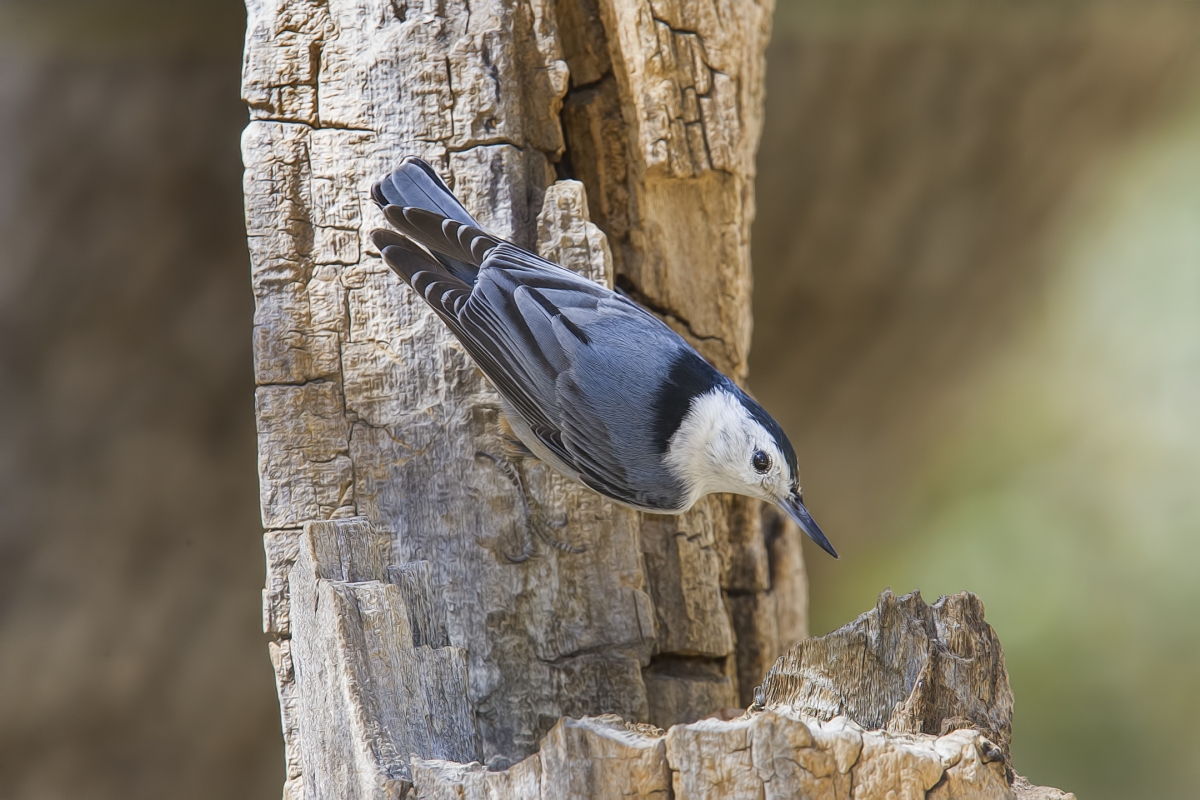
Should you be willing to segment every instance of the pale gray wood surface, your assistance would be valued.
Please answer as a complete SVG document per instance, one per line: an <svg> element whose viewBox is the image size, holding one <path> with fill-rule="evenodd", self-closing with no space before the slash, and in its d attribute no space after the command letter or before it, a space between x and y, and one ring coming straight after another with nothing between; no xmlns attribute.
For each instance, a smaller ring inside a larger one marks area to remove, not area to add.
<svg viewBox="0 0 1200 800"><path fill-rule="evenodd" d="M411 783L410 760L412 754L468 762L479 758L474 715L468 701L465 651L446 644L444 609L430 583L427 561L389 568L390 537L379 535L365 519L308 522L299 543L298 557L289 577L292 626L291 655L295 699L295 738L306 797L365 798L401 796Z"/></svg>

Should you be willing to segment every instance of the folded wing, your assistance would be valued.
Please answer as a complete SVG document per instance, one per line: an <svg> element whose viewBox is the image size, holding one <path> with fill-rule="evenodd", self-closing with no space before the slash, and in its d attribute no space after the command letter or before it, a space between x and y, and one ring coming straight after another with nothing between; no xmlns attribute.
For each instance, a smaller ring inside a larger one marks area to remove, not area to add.
<svg viewBox="0 0 1200 800"><path fill-rule="evenodd" d="M430 305L545 448L578 474L580 480L598 492L633 505L647 505L645 494L613 440L622 434L610 415L624 410L596 406L595 371L611 368L606 332L615 328L626 332L622 342L637 340L639 328L654 336L673 335L662 324L625 298L502 240L478 227L464 210L460 212L435 195L428 208L384 204L384 215L397 231L377 230L371 235L386 263ZM391 175L372 190L377 201L392 200L398 180ZM410 199L416 190L409 188L402 194ZM401 168L413 172L411 163Z"/></svg>

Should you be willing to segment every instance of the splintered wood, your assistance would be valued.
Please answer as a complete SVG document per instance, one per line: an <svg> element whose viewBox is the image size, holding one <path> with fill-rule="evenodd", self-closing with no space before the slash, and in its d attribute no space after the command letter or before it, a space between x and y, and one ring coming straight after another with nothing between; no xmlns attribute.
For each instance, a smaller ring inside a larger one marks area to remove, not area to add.
<svg viewBox="0 0 1200 800"><path fill-rule="evenodd" d="M308 523L299 538L288 580L292 638L277 650L277 669L286 668L289 753L302 780L289 783L290 796L316 798L455 798L556 800L560 798L798 798L841 800L1072 800L1074 796L1011 779L1006 752L1012 706L1000 648L977 598L963 593L927 607L917 594L898 599L885 591L876 608L837 632L799 644L773 667L752 710L738 720L707 719L663 730L615 715L559 719L533 754L504 770L490 770L479 762L482 726L470 703L466 653L450 644L445 610L428 562L389 565L392 543L363 518ZM921 704L916 698L941 695L945 701ZM915 704L925 709L925 717L913 717Z"/></svg>
<svg viewBox="0 0 1200 800"><path fill-rule="evenodd" d="M967 592L941 598L930 607L917 592L898 598L889 590L882 593L875 608L828 635L797 643L772 666L757 694L755 707L789 708L800 715L826 720L845 714L868 729L884 729L893 732L943 734L960 727L980 730L1006 754L1010 743L1013 701L1000 642L984 618L983 604L976 595Z"/></svg>
<svg viewBox="0 0 1200 800"><path fill-rule="evenodd" d="M897 736L864 730L844 717L824 723L767 711L736 721L705 720L672 728L667 732L638 729L612 716L561 721L547 737L539 753L504 772L488 772L480 766L414 758L414 796L423 800L583 800L587 798L656 798L660 800L912 800L1014 800L1001 754L976 731L961 730L939 737L924 735Z"/></svg>

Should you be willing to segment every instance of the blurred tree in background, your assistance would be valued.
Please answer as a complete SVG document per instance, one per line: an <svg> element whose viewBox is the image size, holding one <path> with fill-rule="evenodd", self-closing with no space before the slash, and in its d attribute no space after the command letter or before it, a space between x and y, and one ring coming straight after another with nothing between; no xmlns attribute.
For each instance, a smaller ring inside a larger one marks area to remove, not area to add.
<svg viewBox="0 0 1200 800"><path fill-rule="evenodd" d="M759 164L753 389L789 430L800 454L807 499L845 557L837 563L811 552L813 632L826 632L871 606L879 589L979 592L1005 647L1016 701L1015 760L1033 779L1093 798L1200 797L1195 718L1200 702L1200 624L1196 617L1200 508L1200 9L1188 2L1105 1L976 3L965 0L780 0L769 60L767 122ZM0 0L0 586L0 798L278 797L283 775L277 708L257 610L262 578L249 349L251 302L242 222L238 138L247 116L237 97L244 16L239 0Z"/></svg>
<svg viewBox="0 0 1200 800"><path fill-rule="evenodd" d="M754 232L755 322L751 385L793 436L810 505L844 555L837 563L810 552L812 630L822 634L868 607L881 587L937 595L967 589L981 594L1003 643L1016 701L1013 758L1030 777L1093 798L1200 797L1199 735L1190 723L1200 705L1200 621L1191 613L1200 591L1200 243L1200 14L1185 3L784 2L779 7L769 60L767 125L759 160L759 218Z"/></svg>
<svg viewBox="0 0 1200 800"><path fill-rule="evenodd" d="M0 798L278 798L283 778L282 745L272 675L261 632L260 594L263 577L250 356L252 301L242 212L239 137L248 117L238 97L244 12L239 2L39 2L0 3L0 506Z"/></svg>

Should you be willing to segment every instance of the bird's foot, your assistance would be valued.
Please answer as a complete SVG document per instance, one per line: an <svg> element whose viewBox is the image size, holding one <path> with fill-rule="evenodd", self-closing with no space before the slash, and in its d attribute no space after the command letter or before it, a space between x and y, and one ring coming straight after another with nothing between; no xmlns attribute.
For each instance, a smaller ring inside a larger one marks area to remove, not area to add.
<svg viewBox="0 0 1200 800"><path fill-rule="evenodd" d="M561 530L567 526L567 517L565 513L549 517L541 505L529 492L523 471L510 460L498 457L483 451L477 451L476 457L488 459L512 482L520 498L523 522L525 530L525 544L521 552L515 555L504 553L505 558L513 563L522 563L530 559L534 552L534 536L551 546L565 553L577 554L585 551L587 547L574 545L559 539L552 534L551 530Z"/></svg>
<svg viewBox="0 0 1200 800"><path fill-rule="evenodd" d="M586 551L586 546L571 544L554 536L551 531L564 529L567 525L567 518L565 513L549 518L538 503L530 498L534 509L534 518L531 523L530 527L545 543L558 549L563 552L571 554L578 554Z"/></svg>

